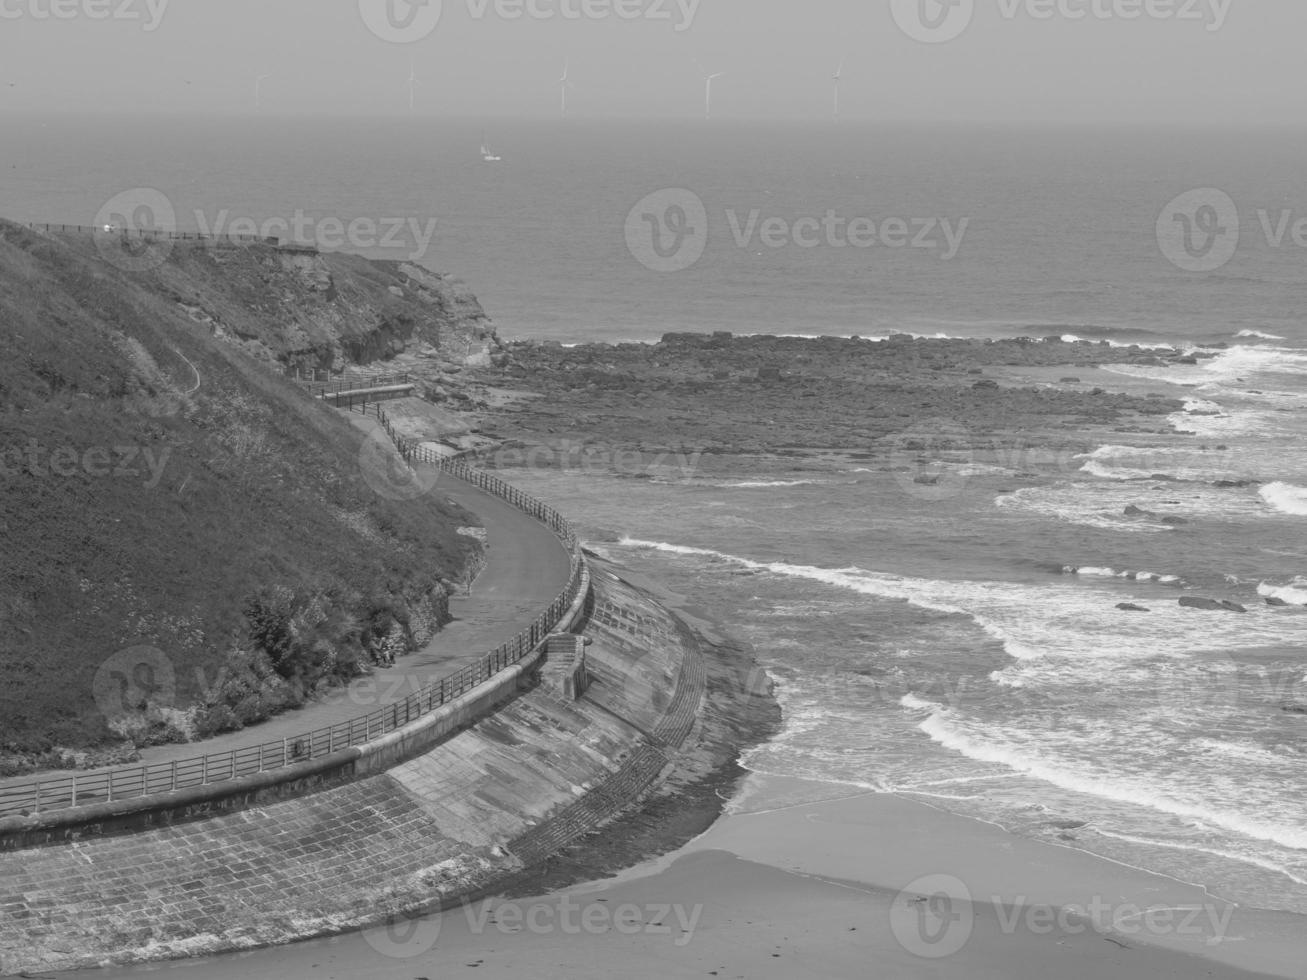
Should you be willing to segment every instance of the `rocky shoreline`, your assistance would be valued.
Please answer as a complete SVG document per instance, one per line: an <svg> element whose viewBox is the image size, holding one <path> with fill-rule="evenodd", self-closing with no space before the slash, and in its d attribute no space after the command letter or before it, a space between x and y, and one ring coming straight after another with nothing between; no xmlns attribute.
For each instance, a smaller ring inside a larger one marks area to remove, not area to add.
<svg viewBox="0 0 1307 980"><path fill-rule="evenodd" d="M1195 360L1181 352L1049 338L998 341L917 339L902 334L881 342L859 339L670 334L657 344L593 344L567 348L557 344L524 342L506 344L489 366L428 382L425 394L439 405L480 416L475 444L551 445L575 436L647 452L695 450L702 453L792 455L831 451L873 456L883 440L919 430L929 433L943 421L965 426L969 438L999 438L1019 433L1045 445L1088 445L1093 433L1175 434L1166 417L1184 409L1182 402L1159 395L1115 394L1082 385L1074 374L1106 363L1156 366ZM1013 385L1004 380L1013 369L1064 369L1060 384Z"/></svg>

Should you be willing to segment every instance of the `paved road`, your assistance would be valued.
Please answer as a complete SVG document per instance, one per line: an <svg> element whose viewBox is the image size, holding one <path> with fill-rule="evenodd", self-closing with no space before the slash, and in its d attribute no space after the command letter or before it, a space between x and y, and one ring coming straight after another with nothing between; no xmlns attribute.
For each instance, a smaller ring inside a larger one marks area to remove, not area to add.
<svg viewBox="0 0 1307 980"><path fill-rule="evenodd" d="M403 699L516 636L567 586L571 559L555 533L502 500L443 473L432 490L476 515L487 530L487 565L466 596L453 597L449 606L454 619L424 649L401 659L394 667L375 670L374 674L305 707L244 730L197 743L151 747L141 751L141 764L165 763L236 750L294 737L356 718ZM0 781L0 817L24 804L11 788L37 778L30 775ZM362 429L376 426L375 420L355 415L350 418ZM90 775L108 770L87 770L77 775ZM49 775L66 778L67 771Z"/></svg>

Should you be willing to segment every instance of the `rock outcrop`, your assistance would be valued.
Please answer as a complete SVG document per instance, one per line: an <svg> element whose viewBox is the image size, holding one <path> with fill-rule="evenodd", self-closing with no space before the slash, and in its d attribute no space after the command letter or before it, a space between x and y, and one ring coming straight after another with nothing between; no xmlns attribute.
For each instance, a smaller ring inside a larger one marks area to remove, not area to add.
<svg viewBox="0 0 1307 980"><path fill-rule="evenodd" d="M1237 603L1227 600L1217 600L1205 598L1187 596L1180 599L1179 603L1181 607L1210 611L1227 611L1241 613L1248 613L1247 608Z"/></svg>

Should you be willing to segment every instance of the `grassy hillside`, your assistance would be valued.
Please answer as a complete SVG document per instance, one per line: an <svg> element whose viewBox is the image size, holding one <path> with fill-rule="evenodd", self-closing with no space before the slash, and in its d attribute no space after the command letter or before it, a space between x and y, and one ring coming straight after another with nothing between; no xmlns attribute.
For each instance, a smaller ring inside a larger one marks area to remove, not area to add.
<svg viewBox="0 0 1307 980"><path fill-rule="evenodd" d="M259 245L212 254L177 250L159 270L128 274L103 259L90 239L50 238L0 221L0 672L0 769L49 762L51 749L121 745L124 733L138 741L171 739L239 726L301 701L315 689L352 675L370 660L421 644L448 617L444 581L460 578L475 545L456 531L471 519L431 494L407 503L384 498L368 487L360 466L362 435L339 413L312 399L240 349L254 337L266 352L284 336L277 250ZM158 647L175 673L175 696L163 690L147 715L113 731L96 695L96 672L114 653L137 644ZM347 269L335 271L332 288L393 296L381 269L355 281ZM195 312L202 305L240 322L245 339L222 338L214 316ZM405 313L393 310L384 315L399 324Z"/></svg>

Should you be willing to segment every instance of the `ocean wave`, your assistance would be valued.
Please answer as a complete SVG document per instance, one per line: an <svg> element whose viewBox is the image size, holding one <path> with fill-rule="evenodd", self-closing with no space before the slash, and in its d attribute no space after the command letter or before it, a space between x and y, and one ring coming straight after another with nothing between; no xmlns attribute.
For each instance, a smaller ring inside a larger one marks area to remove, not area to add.
<svg viewBox="0 0 1307 980"><path fill-rule="evenodd" d="M1178 841L1172 841L1141 837L1107 830L1096 826L1094 832L1104 837L1138 845L1148 846L1206 854L1233 861L1252 865L1287 877L1297 884L1307 885L1307 881L1285 866L1253 855L1239 854L1221 849ZM1203 826L1200 822L1188 826Z"/></svg>
<svg viewBox="0 0 1307 980"><path fill-rule="evenodd" d="M1114 466L1090 459L1081 468L1081 472L1103 479L1127 481L1154 480L1159 477L1178 479L1185 478L1161 473L1155 469L1139 469Z"/></svg>
<svg viewBox="0 0 1307 980"><path fill-rule="evenodd" d="M1138 447L1107 445L1099 448L1087 455L1079 471L1100 479L1122 482L1164 479L1189 483L1213 483L1221 481L1259 480L1245 468L1247 462L1243 455L1222 450L1207 451L1194 448Z"/></svg>
<svg viewBox="0 0 1307 980"><path fill-rule="evenodd" d="M1184 365L1164 366L1135 365L1131 364L1105 364L1101 367L1106 372L1145 381L1151 381L1180 386L1197 388L1211 382L1210 378L1202 374L1200 368Z"/></svg>
<svg viewBox="0 0 1307 980"><path fill-rule="evenodd" d="M1106 510L1109 503L1096 494L1092 485L1076 484L1047 488L1028 488L995 498L995 507L1006 510L1018 510L1082 526L1123 533L1165 533L1173 531L1173 527L1160 523L1145 522L1124 516L1124 508L1129 503L1137 503L1139 496L1133 493L1119 505Z"/></svg>
<svg viewBox="0 0 1307 980"><path fill-rule="evenodd" d="M753 489L786 488L819 484L822 481L810 480L797 480L795 481L748 481L712 483L707 485L715 488L726 489Z"/></svg>
<svg viewBox="0 0 1307 980"><path fill-rule="evenodd" d="M1061 335L1061 340L1066 343L1093 343L1105 340L1110 348L1121 349L1134 348L1156 350L1175 350L1174 345L1169 343L1152 343L1141 341L1119 341L1108 338L1102 338L1098 341L1091 340L1076 334L1069 333Z"/></svg>
<svg viewBox="0 0 1307 980"><path fill-rule="evenodd" d="M1257 590L1260 595L1267 598L1276 598L1295 605L1307 606L1307 577L1297 577L1289 585L1277 586L1267 582L1259 583Z"/></svg>
<svg viewBox="0 0 1307 980"><path fill-rule="evenodd" d="M1123 364L1104 364L1104 370L1123 376L1194 388L1217 390L1222 386L1234 382L1246 382L1251 375L1267 374L1307 375L1307 354L1301 350L1279 347L1237 345L1221 352L1214 357L1202 360L1196 365L1172 364L1161 366Z"/></svg>
<svg viewBox="0 0 1307 980"><path fill-rule="evenodd" d="M910 693L903 696L900 700L901 707L913 711L934 711L942 709L943 706L937 703L922 699Z"/></svg>
<svg viewBox="0 0 1307 980"><path fill-rule="evenodd" d="M1086 567L1066 566L1062 569L1064 574L1076 576L1131 580L1141 582L1151 582L1170 585L1183 585L1182 579L1176 575L1169 575L1143 571L1118 571L1109 567Z"/></svg>
<svg viewBox="0 0 1307 980"><path fill-rule="evenodd" d="M922 722L919 729L938 744L973 760L1007 767L1068 791L1139 806L1175 816L1201 820L1210 825L1248 837L1297 850L1307 850L1307 828L1250 818L1240 813L1177 799L1157 791L1156 785L1106 777L1101 773L1077 772L1063 760L1054 760L978 738L952 723L949 709L941 709Z"/></svg>
<svg viewBox="0 0 1307 980"><path fill-rule="evenodd" d="M1266 333L1254 330L1243 330L1236 334L1236 338L1244 338L1259 339L1271 341L1282 341L1286 339L1285 337Z"/></svg>
<svg viewBox="0 0 1307 980"><path fill-rule="evenodd" d="M1225 380L1231 380L1252 374L1269 373L1307 374L1307 354L1288 348L1240 345L1233 347L1201 365L1202 369L1210 375L1216 375Z"/></svg>
<svg viewBox="0 0 1307 980"><path fill-rule="evenodd" d="M1262 488L1260 494L1263 500L1274 509L1280 513L1294 516L1307 516L1307 488L1300 487L1278 481Z"/></svg>
<svg viewBox="0 0 1307 980"><path fill-rule="evenodd" d="M1269 615L1218 618L1189 616L1178 603L1155 606L1152 616L1123 617L1116 607L1122 600L1148 604L1150 594L1116 584L1098 587L1060 582L1036 585L994 581L916 579L857 568L832 569L775 562L765 563L702 548L624 538L621 545L751 569L789 579L799 579L879 599L904 601L920 609L967 618L1014 660L1033 666L1053 658L1055 669L1066 677L1101 672L1103 660L1120 664L1166 657L1189 657L1194 650L1239 649L1253 643L1278 644L1302 642L1307 636L1307 618ZM1141 588L1156 588L1158 583L1142 583Z"/></svg>
<svg viewBox="0 0 1307 980"><path fill-rule="evenodd" d="M1018 671L1010 667L1000 670L992 671L989 675L989 680L997 686L1015 690L1027 688L1027 679Z"/></svg>

